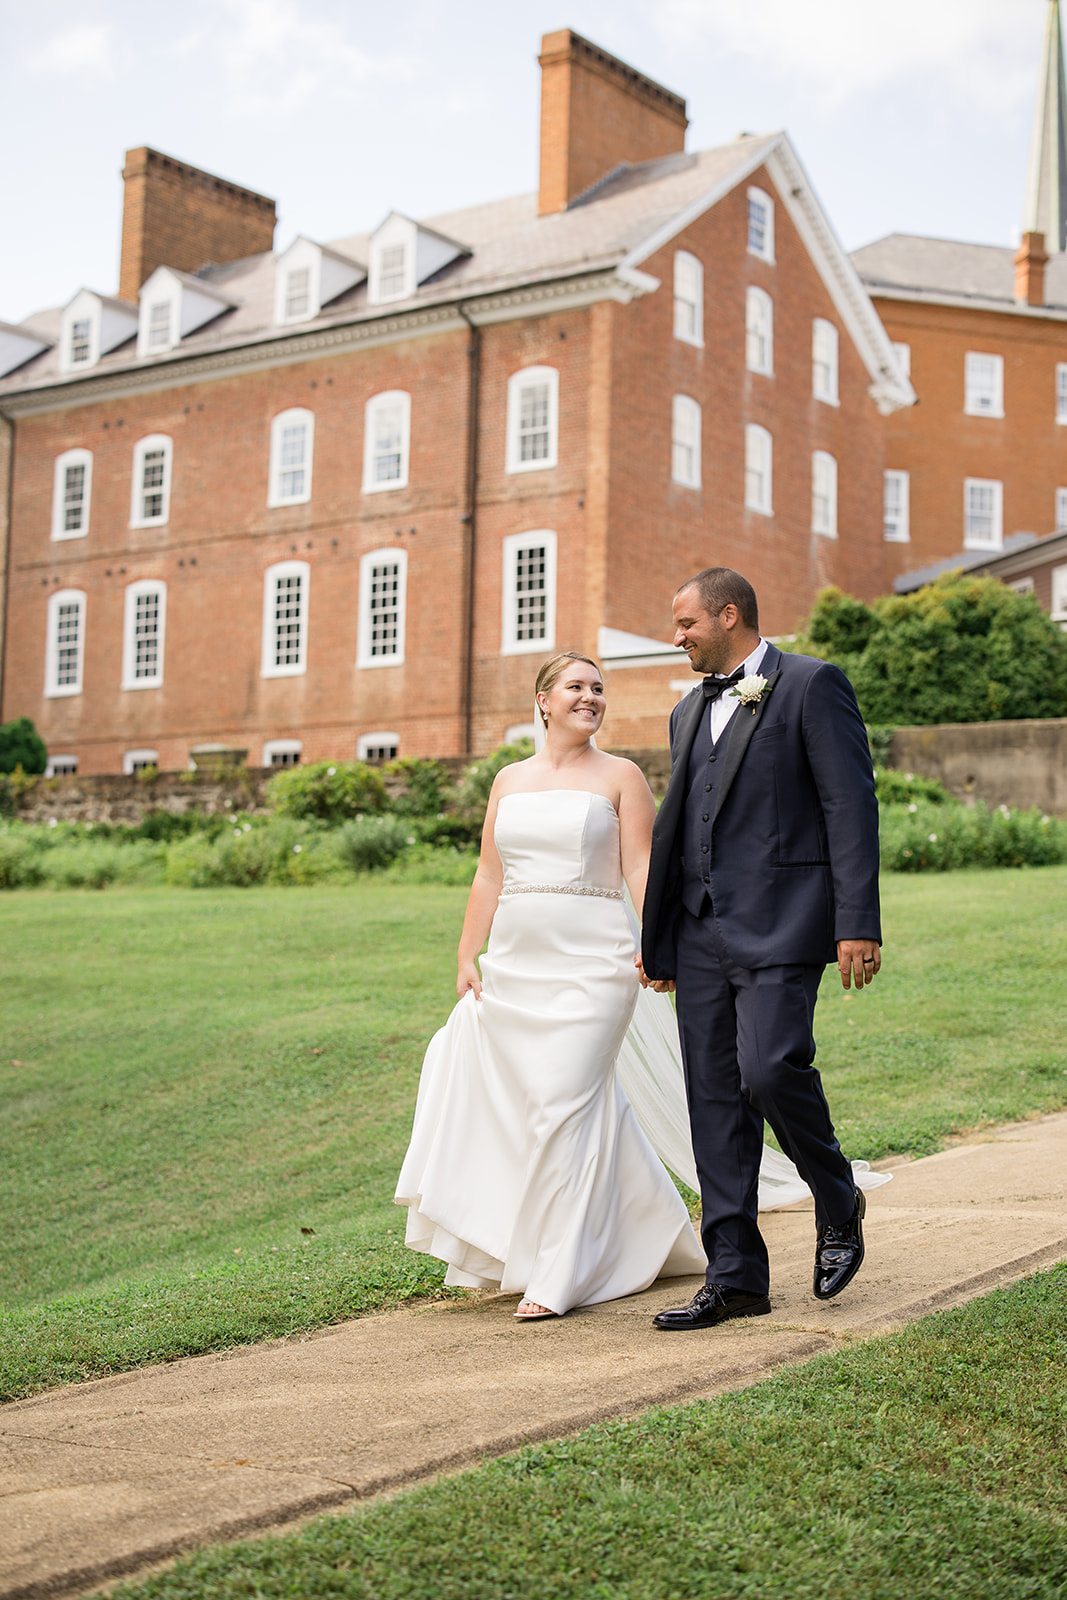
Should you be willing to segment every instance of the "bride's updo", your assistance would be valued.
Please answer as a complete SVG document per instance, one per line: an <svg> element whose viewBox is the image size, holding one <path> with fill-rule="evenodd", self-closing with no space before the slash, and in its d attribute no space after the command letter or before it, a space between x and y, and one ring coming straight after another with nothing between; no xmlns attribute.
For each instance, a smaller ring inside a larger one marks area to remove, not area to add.
<svg viewBox="0 0 1067 1600"><path fill-rule="evenodd" d="M598 662L577 652L565 651L556 654L547 660L540 669L535 684L535 702L543 723L547 728L547 718L536 700L536 696L542 693L548 694L571 662L583 662L592 666L599 673L601 669Z"/></svg>

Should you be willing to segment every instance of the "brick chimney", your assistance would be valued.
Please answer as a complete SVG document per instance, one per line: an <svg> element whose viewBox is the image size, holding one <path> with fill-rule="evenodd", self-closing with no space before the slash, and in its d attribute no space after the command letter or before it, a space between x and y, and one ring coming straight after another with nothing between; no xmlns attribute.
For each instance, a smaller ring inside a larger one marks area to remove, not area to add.
<svg viewBox="0 0 1067 1600"><path fill-rule="evenodd" d="M158 266L165 265L180 271L195 272L208 262L223 263L272 249L276 217L275 201L145 147L127 151L124 171L124 199L119 297L134 302L143 283Z"/></svg>
<svg viewBox="0 0 1067 1600"><path fill-rule="evenodd" d="M1015 276L1015 300L1035 307L1045 305L1045 270L1049 257L1045 249L1045 235L1040 232L1025 232L1018 250L1014 258Z"/></svg>
<svg viewBox="0 0 1067 1600"><path fill-rule="evenodd" d="M622 163L637 163L683 151L687 124L686 101L570 30L565 29L542 36L542 52L539 214L557 212Z"/></svg>

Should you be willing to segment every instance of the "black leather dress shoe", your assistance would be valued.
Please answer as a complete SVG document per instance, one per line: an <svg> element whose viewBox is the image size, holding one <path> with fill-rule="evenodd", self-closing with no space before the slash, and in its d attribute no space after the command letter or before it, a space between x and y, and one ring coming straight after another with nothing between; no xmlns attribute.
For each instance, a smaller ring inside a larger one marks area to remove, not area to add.
<svg viewBox="0 0 1067 1600"><path fill-rule="evenodd" d="M715 1326L729 1319L768 1314L771 1310L769 1297L713 1284L701 1286L689 1306L663 1311L653 1318L654 1327L669 1331L684 1331Z"/></svg>
<svg viewBox="0 0 1067 1600"><path fill-rule="evenodd" d="M837 1295L852 1281L864 1258L862 1220L865 1213L865 1198L862 1191L857 1190L853 1215L844 1223L836 1226L828 1225L818 1231L815 1261L813 1291L817 1299L826 1300Z"/></svg>

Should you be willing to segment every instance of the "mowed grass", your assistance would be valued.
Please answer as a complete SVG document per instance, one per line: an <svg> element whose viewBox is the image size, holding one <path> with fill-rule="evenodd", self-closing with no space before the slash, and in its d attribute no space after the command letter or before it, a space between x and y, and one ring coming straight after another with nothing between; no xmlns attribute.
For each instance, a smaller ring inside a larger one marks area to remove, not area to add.
<svg viewBox="0 0 1067 1600"><path fill-rule="evenodd" d="M305 1600L399 1600L432 1594L439 1600L522 1600L534 1594L561 1600L837 1600L842 1594L906 1600L925 1593L979 1600L1056 1600L1067 1592L1067 1337L1063 1321L1067 1265L970 1304L779 1374L748 1390L596 1427L566 1441L526 1449L450 1479L341 1515L316 1520L299 1533L204 1551L141 1583L111 1591L116 1600Z"/></svg>
<svg viewBox="0 0 1067 1600"><path fill-rule="evenodd" d="M11 894L0 897L0 964L3 974L0 1056L5 1112L0 1129L0 1394L6 1399L83 1377L320 1325L415 1294L438 1292L443 1268L402 1248L403 1214L390 1203L410 1124L423 1048L452 1005L454 960L465 890L368 882L342 888ZM1067 867L887 878L885 968L872 991L847 996L829 971L818 1013L819 1060L843 1144L852 1157L930 1151L950 1133L987 1121L1005 1121L1067 1105L1067 1058L1062 1021L1063 962L1067 952Z"/></svg>

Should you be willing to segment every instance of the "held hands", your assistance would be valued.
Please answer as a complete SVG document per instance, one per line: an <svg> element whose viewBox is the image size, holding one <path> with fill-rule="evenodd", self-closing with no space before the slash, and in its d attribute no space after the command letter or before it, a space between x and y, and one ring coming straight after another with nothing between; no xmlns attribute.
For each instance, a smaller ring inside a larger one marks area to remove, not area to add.
<svg viewBox="0 0 1067 1600"><path fill-rule="evenodd" d="M482 985L476 961L459 963L456 988L458 996L461 1000L468 991L473 991L476 1000L481 999Z"/></svg>
<svg viewBox="0 0 1067 1600"><path fill-rule="evenodd" d="M674 992L676 983L672 980L651 980L645 973L640 954L634 956L634 963L639 975L640 983L643 988L652 988L655 992L664 993Z"/></svg>
<svg viewBox="0 0 1067 1600"><path fill-rule="evenodd" d="M839 940L837 944L838 966L843 988L850 989L854 981L856 989L861 989L872 982L875 975L879 972L881 963L880 948L877 942L872 940Z"/></svg>

